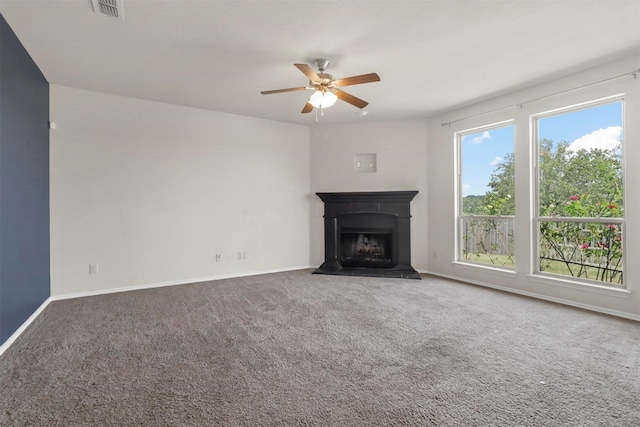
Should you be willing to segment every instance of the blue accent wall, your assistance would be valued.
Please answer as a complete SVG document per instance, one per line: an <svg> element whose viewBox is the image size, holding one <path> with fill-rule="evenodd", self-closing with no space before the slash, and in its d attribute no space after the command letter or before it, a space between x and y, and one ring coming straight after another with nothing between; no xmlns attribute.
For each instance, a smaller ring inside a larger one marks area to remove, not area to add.
<svg viewBox="0 0 640 427"><path fill-rule="evenodd" d="M4 342L27 320L50 295L49 178L49 84L4 18L0 14L0 345Z"/></svg>

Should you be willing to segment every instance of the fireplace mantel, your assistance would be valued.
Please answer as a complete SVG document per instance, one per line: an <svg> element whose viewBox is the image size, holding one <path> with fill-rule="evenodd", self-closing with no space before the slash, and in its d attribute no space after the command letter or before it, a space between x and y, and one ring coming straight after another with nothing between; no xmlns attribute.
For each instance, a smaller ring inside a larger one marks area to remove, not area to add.
<svg viewBox="0 0 640 427"><path fill-rule="evenodd" d="M324 215L325 247L325 262L314 273L319 274L350 275L420 279L420 276L411 265L410 224L410 203L419 191L383 191L379 192L352 192L316 193L325 204ZM346 250L342 235L352 236L359 233L366 240L384 235L380 240L391 239L389 259L384 261L361 259L355 260L345 254Z"/></svg>
<svg viewBox="0 0 640 427"><path fill-rule="evenodd" d="M379 203L410 203L418 192L419 191L379 191L377 192L318 192L317 195L325 204L362 202Z"/></svg>

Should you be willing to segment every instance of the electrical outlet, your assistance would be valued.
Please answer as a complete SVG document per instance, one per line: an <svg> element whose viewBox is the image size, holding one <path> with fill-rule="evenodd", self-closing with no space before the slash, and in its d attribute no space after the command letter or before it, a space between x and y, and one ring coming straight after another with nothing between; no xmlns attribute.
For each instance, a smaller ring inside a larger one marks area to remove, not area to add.
<svg viewBox="0 0 640 427"><path fill-rule="evenodd" d="M89 264L89 274L98 274L98 264Z"/></svg>
<svg viewBox="0 0 640 427"><path fill-rule="evenodd" d="M215 261L217 262L221 262L221 254L216 254L215 257Z"/></svg>
<svg viewBox="0 0 640 427"><path fill-rule="evenodd" d="M249 257L247 257L247 252L245 251L241 251L243 252L238 252L238 260L245 260Z"/></svg>

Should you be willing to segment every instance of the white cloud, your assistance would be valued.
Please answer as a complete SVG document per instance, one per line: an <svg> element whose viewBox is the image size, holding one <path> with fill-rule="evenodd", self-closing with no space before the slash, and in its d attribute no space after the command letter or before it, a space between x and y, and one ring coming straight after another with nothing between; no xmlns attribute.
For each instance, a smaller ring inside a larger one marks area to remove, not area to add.
<svg viewBox="0 0 640 427"><path fill-rule="evenodd" d="M497 165L504 160L503 158L498 156L492 161L490 163L492 166L496 166Z"/></svg>
<svg viewBox="0 0 640 427"><path fill-rule="evenodd" d="M468 142L471 144L480 144L487 140L491 140L491 137L488 131L484 131L481 135L473 138Z"/></svg>
<svg viewBox="0 0 640 427"><path fill-rule="evenodd" d="M619 147L622 130L621 126L612 126L605 129L598 129L573 141L569 146L569 150L576 152L581 149L590 150L595 149L610 150Z"/></svg>
<svg viewBox="0 0 640 427"><path fill-rule="evenodd" d="M462 186L463 196L465 196L467 195L470 188L470 184L464 184L464 182Z"/></svg>

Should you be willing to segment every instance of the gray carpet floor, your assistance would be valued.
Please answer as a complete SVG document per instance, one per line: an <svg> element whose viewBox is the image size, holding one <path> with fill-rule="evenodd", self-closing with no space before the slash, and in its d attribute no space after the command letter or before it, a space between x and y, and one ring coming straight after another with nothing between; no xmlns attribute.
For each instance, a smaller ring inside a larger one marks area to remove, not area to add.
<svg viewBox="0 0 640 427"><path fill-rule="evenodd" d="M0 359L0 425L8 426L368 426L640 426L640 323L634 322L430 276L415 280L311 275L311 269L52 302Z"/></svg>

